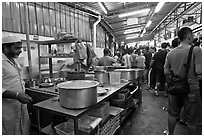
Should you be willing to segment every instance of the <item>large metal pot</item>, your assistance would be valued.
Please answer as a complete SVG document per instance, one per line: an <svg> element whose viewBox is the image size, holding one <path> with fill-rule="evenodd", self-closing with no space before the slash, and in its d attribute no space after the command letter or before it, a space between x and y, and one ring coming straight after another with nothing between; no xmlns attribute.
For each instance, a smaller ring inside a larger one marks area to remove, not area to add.
<svg viewBox="0 0 204 137"><path fill-rule="evenodd" d="M138 69L140 68L136 69L132 69L135 71L135 79L136 79L142 76L143 74L144 76L144 71L146 70L142 69Z"/></svg>
<svg viewBox="0 0 204 137"><path fill-rule="evenodd" d="M67 74L67 80L85 80L85 74L87 74L83 71L78 72L76 71L68 71Z"/></svg>
<svg viewBox="0 0 204 137"><path fill-rule="evenodd" d="M132 69L116 69L113 71L120 72L121 72L121 79L130 80L135 80L135 71Z"/></svg>
<svg viewBox="0 0 204 137"><path fill-rule="evenodd" d="M97 79L98 82L102 85L108 85L109 83L109 73L104 71L95 71L95 75L94 73L96 79Z"/></svg>
<svg viewBox="0 0 204 137"><path fill-rule="evenodd" d="M74 109L79 109L88 107L97 103L97 86L100 84L96 81L84 80L72 80L74 81L69 81L58 84L57 86L59 89L60 104L62 107Z"/></svg>

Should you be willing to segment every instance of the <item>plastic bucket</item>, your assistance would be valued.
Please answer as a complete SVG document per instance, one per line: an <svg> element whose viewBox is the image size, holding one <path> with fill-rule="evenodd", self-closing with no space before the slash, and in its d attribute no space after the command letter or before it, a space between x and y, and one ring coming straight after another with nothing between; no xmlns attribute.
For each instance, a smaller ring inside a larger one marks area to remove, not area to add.
<svg viewBox="0 0 204 137"><path fill-rule="evenodd" d="M115 85L120 84L121 72L119 72L111 71L113 72L109 72L110 83L111 85Z"/></svg>

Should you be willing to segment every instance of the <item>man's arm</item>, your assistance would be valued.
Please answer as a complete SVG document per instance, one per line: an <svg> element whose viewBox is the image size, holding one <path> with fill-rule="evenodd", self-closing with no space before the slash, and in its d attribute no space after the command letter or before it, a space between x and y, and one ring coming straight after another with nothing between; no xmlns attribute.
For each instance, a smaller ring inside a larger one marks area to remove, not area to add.
<svg viewBox="0 0 204 137"><path fill-rule="evenodd" d="M195 66L195 71L197 75L201 75L202 73L202 50L198 47L194 47L194 52Z"/></svg>
<svg viewBox="0 0 204 137"><path fill-rule="evenodd" d="M14 99L18 99L16 98L17 94L16 92L7 90L3 88L2 89L2 98L7 98Z"/></svg>
<svg viewBox="0 0 204 137"><path fill-rule="evenodd" d="M114 65L112 64L116 63L116 61L112 56L111 59L111 63L112 61L111 65Z"/></svg>
<svg viewBox="0 0 204 137"><path fill-rule="evenodd" d="M28 95L22 92L17 92L3 89L2 98L15 99L24 104L26 104L32 102L32 98Z"/></svg>
<svg viewBox="0 0 204 137"><path fill-rule="evenodd" d="M171 73L170 68L170 64L168 54L167 55L165 61L164 69L164 73L166 76L166 82L169 83L172 76Z"/></svg>

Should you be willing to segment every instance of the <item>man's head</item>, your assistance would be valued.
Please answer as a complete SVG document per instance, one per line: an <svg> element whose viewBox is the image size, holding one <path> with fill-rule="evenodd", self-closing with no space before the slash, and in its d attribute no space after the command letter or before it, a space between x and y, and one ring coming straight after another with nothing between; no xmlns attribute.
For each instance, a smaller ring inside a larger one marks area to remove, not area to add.
<svg viewBox="0 0 204 137"><path fill-rule="evenodd" d="M105 56L109 56L110 54L110 50L107 48L105 48L103 52Z"/></svg>
<svg viewBox="0 0 204 137"><path fill-rule="evenodd" d="M137 55L141 55L141 50L140 49L136 51Z"/></svg>
<svg viewBox="0 0 204 137"><path fill-rule="evenodd" d="M8 37L3 37L2 40L2 52L9 57L16 58L19 56L22 51L21 52L22 47L22 43L20 39L15 36L6 36Z"/></svg>
<svg viewBox="0 0 204 137"><path fill-rule="evenodd" d="M179 46L180 42L179 38L174 38L176 39L172 40L172 47L174 48Z"/></svg>
<svg viewBox="0 0 204 137"><path fill-rule="evenodd" d="M164 42L164 43L161 44L161 47L162 49L166 49L168 45L168 44Z"/></svg>
<svg viewBox="0 0 204 137"><path fill-rule="evenodd" d="M181 42L185 42L187 44L191 44L192 43L194 38L193 39L193 34L192 30L188 27L185 27L181 28L178 32L178 38L179 38Z"/></svg>
<svg viewBox="0 0 204 137"><path fill-rule="evenodd" d="M149 46L146 46L145 48L146 52L149 51Z"/></svg>

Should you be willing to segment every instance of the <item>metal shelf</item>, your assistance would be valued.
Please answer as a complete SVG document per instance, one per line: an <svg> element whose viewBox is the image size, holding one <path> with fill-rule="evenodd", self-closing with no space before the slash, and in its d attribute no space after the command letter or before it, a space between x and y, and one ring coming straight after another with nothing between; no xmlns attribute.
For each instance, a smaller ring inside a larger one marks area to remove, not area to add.
<svg viewBox="0 0 204 137"><path fill-rule="evenodd" d="M70 55L62 56L56 56L49 55L45 56L40 56L40 58L72 58L74 56Z"/></svg>
<svg viewBox="0 0 204 137"><path fill-rule="evenodd" d="M84 39L76 38L72 37L74 38L70 38L65 40L52 40L38 41L34 41L37 43L41 45L47 45L58 44L69 43L73 43L77 40L82 40L80 41L88 42L88 41Z"/></svg>
<svg viewBox="0 0 204 137"><path fill-rule="evenodd" d="M132 113L135 109L131 108L130 107L126 115L121 118L121 125L123 125L123 124Z"/></svg>
<svg viewBox="0 0 204 137"><path fill-rule="evenodd" d="M71 37L71 38L64 40L52 40L40 41L36 41L36 42L38 45L38 55L39 59L38 57L39 63L39 75L40 79L42 78L41 73L41 59L44 58L48 58L49 60L49 68L50 78L54 77L53 76L52 58L69 58L74 57L69 55L65 56L55 56L51 55L51 46L54 44L72 43L76 41L77 40L85 41L85 40L77 38ZM42 56L41 57L40 49L41 46L48 46L48 54L50 55Z"/></svg>

